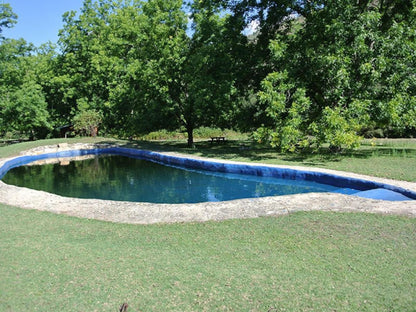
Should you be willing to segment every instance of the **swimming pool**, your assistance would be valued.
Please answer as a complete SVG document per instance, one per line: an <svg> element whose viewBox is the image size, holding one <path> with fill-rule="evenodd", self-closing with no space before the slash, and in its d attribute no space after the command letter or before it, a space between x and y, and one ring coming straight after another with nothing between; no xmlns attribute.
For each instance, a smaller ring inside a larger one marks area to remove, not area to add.
<svg viewBox="0 0 416 312"><path fill-rule="evenodd" d="M247 181L254 180L268 180L279 179L288 181L290 185L302 184L310 186L316 184L323 185L328 189L312 190L312 192L331 192L348 194L368 198L379 199L393 201L400 201L416 199L416 193L410 190L391 185L373 181L342 176L310 170L302 170L255 164L250 164L232 163L202 159L198 159L172 155L150 151L118 147L110 147L108 148L102 148L71 150L28 156L17 157L7 161L0 167L0 178L4 176L10 169L30 163L34 161L51 158L62 158L89 155L117 155L128 157L136 158L177 168L185 169L192 172L198 171L210 176L221 175L230 182L232 179L239 180L246 178ZM227 198L223 198L211 194L211 201L224 200L229 200L237 198L255 197L259 195L252 195L243 197ZM282 195L280 194L266 194L264 196ZM223 188L230 184L225 183ZM203 200L210 201L209 197ZM188 200L180 202L193 202ZM198 190L193 193L199 193Z"/></svg>

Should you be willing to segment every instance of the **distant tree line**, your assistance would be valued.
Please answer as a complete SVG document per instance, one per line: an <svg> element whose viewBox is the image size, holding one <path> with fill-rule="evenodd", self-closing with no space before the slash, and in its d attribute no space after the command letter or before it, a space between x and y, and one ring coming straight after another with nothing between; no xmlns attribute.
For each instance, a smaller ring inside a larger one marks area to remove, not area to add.
<svg viewBox="0 0 416 312"><path fill-rule="evenodd" d="M48 137L61 125L72 124L87 133L95 134L98 126L107 134L129 137L161 129L184 129L188 136L188 145L193 146L193 130L202 126L228 128L252 132L256 140L270 144L282 151L294 151L305 148L316 148L327 142L333 150L356 147L362 135L387 136L416 136L416 0L234 0L201 0L188 2L181 0L85 0L80 12L71 11L64 14L57 47L49 43L36 47L22 39L17 40L5 38L2 31L18 21L9 4L0 5L0 137L14 131L33 138Z"/></svg>

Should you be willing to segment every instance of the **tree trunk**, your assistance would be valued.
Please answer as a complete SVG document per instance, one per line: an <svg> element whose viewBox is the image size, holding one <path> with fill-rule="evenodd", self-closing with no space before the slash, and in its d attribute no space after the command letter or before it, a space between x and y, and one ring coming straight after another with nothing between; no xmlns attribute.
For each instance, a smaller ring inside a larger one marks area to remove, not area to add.
<svg viewBox="0 0 416 312"><path fill-rule="evenodd" d="M193 130L194 130L192 125L187 125L186 127L187 131L188 141L187 143L188 147L193 148L194 146L193 134Z"/></svg>

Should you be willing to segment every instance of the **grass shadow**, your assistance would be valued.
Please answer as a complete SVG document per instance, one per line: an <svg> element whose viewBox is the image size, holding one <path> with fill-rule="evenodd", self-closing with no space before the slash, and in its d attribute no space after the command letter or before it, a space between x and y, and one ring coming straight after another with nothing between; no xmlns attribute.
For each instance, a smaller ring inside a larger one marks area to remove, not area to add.
<svg viewBox="0 0 416 312"><path fill-rule="evenodd" d="M193 148L189 148L185 140L147 141L141 141L125 140L99 137L94 138L54 139L28 142L0 147L0 158L18 156L21 152L42 146L50 146L63 144L85 143L117 145L121 147L125 147L164 152L173 152L210 158L249 162L258 162L277 165L282 165L318 167L359 173L416 182L416 173L413 169L416 165L416 140L401 140L397 142L393 140L388 141L388 144L364 144L356 150L347 150L334 154L325 146L316 151L306 150L296 153L281 153L270 147L248 140L229 140L225 143L212 142L203 139L196 141Z"/></svg>
<svg viewBox="0 0 416 312"><path fill-rule="evenodd" d="M135 148L148 149L159 151L171 151L182 152L199 156L212 158L231 159L240 158L258 162L278 159L285 162L291 162L304 163L308 165L324 164L328 162L338 162L347 158L364 159L368 159L375 156L379 157L386 156L411 157L416 157L416 143L414 148L406 147L363 146L355 150L345 150L339 153L333 153L327 147L323 147L316 151L306 150L295 153L280 153L273 148L250 141L229 140L225 143L212 143L208 141L196 141L194 148L187 147L186 142L180 141L132 141L126 142L123 146Z"/></svg>

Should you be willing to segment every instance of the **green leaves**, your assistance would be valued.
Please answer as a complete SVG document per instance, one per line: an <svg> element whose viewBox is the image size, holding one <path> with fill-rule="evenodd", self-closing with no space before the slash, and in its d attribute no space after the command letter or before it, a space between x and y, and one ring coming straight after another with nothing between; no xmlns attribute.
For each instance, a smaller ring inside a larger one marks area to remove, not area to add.
<svg viewBox="0 0 416 312"><path fill-rule="evenodd" d="M16 89L12 88L3 88L0 97L0 131L17 131L30 136L31 137L40 135L43 136L51 127L49 123L49 114L47 110L47 104L43 93L39 85L32 81L25 82Z"/></svg>
<svg viewBox="0 0 416 312"><path fill-rule="evenodd" d="M85 109L80 111L75 115L73 119L74 129L77 131L90 136L94 136L95 137L98 133L98 126L101 124L102 120L102 114L92 109Z"/></svg>
<svg viewBox="0 0 416 312"><path fill-rule="evenodd" d="M318 138L318 142L323 143L328 143L332 151L340 151L344 147L349 148L347 149L358 147L362 138L357 135L357 128L358 124L355 119L350 119L346 116L349 115L339 107L333 108L325 107L322 113L322 115L316 126L314 126L315 130L314 135Z"/></svg>
<svg viewBox="0 0 416 312"><path fill-rule="evenodd" d="M11 7L10 4L6 3L3 2L0 6L0 39L5 39L2 35L2 30L5 28L10 28L14 26L17 22L17 15L13 12Z"/></svg>
<svg viewBox="0 0 416 312"><path fill-rule="evenodd" d="M24 100L40 107L39 116L44 116L42 102L48 103L46 121L61 125L86 112L98 112L102 119L101 127L125 137L161 129L186 128L191 146L193 129L202 126L231 128L237 125L247 131L264 124L256 133L256 137L284 151L296 151L311 145L318 146L328 142L335 150L345 147L354 147L367 128L380 128L385 134L404 135L416 133L415 117L416 79L416 0L383 1L329 0L235 1L211 0L186 3L181 0L100 0L86 0L80 12L69 12L64 15L64 28L60 31L59 52L47 46L37 50L23 40L2 40L0 47L0 78L4 108L12 96L22 99L23 95L16 92L22 87L34 96ZM16 17L6 4L0 12L0 27L11 27ZM246 35L249 24L258 26L253 33ZM2 109L0 119L6 118Z"/></svg>
<svg viewBox="0 0 416 312"><path fill-rule="evenodd" d="M274 124L273 129L268 129L262 126L255 134L256 139L261 142L268 141L273 147L277 147L284 152L288 151L292 152L310 145L307 135L309 116L308 116L311 103L310 99L305 95L305 89L299 88L289 81L288 72L276 72L268 75L266 79L262 81L262 90L258 94L260 101L267 105L266 110L269 117L273 120Z"/></svg>
<svg viewBox="0 0 416 312"><path fill-rule="evenodd" d="M37 56L33 55L35 51L33 45L29 44L24 40L4 39L0 45L0 135L9 132L16 132L23 136L44 138L51 129L48 109L45 94L41 86L37 81L40 71L38 68L42 68L44 64L41 56Z"/></svg>
<svg viewBox="0 0 416 312"><path fill-rule="evenodd" d="M359 134L367 127L389 129L401 135L416 130L411 116L415 110L416 80L414 73L416 69L415 12L415 0L410 6L399 2L359 2L351 0L343 1L327 0L321 6L319 1L311 1L300 10L298 27L286 23L282 25L275 39L270 44L275 72L268 75L261 85L263 89L258 94L260 101L267 104L266 112L272 119L278 133L274 139L275 145L284 150L284 128L293 118L293 133L297 133L300 124L296 115L290 114L290 96L294 90L303 89L310 102L304 122L310 126L300 127L304 139L313 134L318 145L327 142L337 150L343 147L351 148L356 146L360 138ZM281 73L285 73L284 81L289 81L290 85L283 83Z"/></svg>

